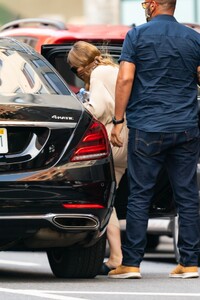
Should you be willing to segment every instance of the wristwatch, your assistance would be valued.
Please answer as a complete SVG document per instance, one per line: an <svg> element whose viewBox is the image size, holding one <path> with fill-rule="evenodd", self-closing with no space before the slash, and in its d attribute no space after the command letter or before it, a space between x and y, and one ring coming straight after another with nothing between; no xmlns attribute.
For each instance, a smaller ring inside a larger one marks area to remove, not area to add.
<svg viewBox="0 0 200 300"><path fill-rule="evenodd" d="M121 120L116 120L115 116L114 118L113 116L112 121L114 125L120 124L124 122L124 118L120 119Z"/></svg>

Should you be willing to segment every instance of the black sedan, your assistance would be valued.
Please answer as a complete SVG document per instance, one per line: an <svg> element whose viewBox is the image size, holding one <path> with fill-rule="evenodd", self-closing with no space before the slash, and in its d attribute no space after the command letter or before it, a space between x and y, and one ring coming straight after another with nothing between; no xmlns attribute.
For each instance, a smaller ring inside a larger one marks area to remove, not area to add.
<svg viewBox="0 0 200 300"><path fill-rule="evenodd" d="M105 128L87 112L54 68L43 57L30 47L11 38L0 38L0 250L7 250L46 251L52 271L57 277L72 278L91 278L97 275L104 258L106 235L106 229L112 210L115 193L115 180L112 155Z"/></svg>

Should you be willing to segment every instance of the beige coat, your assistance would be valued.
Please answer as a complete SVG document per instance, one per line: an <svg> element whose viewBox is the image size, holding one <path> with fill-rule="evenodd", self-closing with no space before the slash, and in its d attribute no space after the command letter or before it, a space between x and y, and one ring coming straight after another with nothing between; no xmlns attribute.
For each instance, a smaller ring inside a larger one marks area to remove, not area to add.
<svg viewBox="0 0 200 300"><path fill-rule="evenodd" d="M90 98L89 102L84 103L84 106L101 122L105 125L109 138L113 126L112 121L112 117L114 116L115 98L115 88L118 72L118 67L107 65L100 65L93 70L91 74L90 81ZM124 126L121 135L123 142L123 147L115 147L111 146L113 154L115 169L115 173L117 184L118 185L127 165L127 152L128 130L125 122L124 121Z"/></svg>

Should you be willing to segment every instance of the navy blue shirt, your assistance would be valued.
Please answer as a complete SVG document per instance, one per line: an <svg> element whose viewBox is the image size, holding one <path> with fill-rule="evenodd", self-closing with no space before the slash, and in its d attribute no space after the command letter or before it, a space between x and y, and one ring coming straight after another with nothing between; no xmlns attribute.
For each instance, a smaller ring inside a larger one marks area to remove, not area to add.
<svg viewBox="0 0 200 300"><path fill-rule="evenodd" d="M149 132L179 132L196 127L198 123L197 110L197 67L200 66L200 34L193 30L177 22L173 16L167 15L158 15L149 22L131 29L127 34L125 38L121 55L119 61L127 61L136 64L136 71L131 96L126 110L127 124L129 128L137 128Z"/></svg>

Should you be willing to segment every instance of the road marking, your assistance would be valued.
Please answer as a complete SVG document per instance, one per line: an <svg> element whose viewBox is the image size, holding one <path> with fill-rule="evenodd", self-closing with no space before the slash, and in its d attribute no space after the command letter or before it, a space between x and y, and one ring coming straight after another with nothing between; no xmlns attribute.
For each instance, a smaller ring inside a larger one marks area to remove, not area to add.
<svg viewBox="0 0 200 300"><path fill-rule="evenodd" d="M58 294L62 293L63 294L72 294L91 295L113 295L136 296L134 295L141 296L168 296L187 297L200 297L200 293L162 293L144 292L109 292L87 291L52 291L54 290L48 291L43 290L42 292L46 293L47 291L50 295L52 293Z"/></svg>
<svg viewBox="0 0 200 300"><path fill-rule="evenodd" d="M85 298L80 298L64 296L58 294L75 294L73 295L81 294L81 296L88 295L108 295L115 296L113 295L132 296L157 296L161 297L165 296L172 297L200 297L200 293L162 293L142 292L111 292L83 291L60 291L32 290L22 290L12 289L0 288L0 292L16 294L33 296L41 298L51 299L58 300L89 300Z"/></svg>
<svg viewBox="0 0 200 300"><path fill-rule="evenodd" d="M20 290L14 289L0 288L0 292L16 294L20 295L24 295L33 296L39 297L45 299L43 298L58 300L83 300L83 298L79 298L64 296L48 293L50 291L45 291L39 290L41 291L35 290ZM84 298L84 300L89 300L85 298ZM57 293L56 290L55 293Z"/></svg>
<svg viewBox="0 0 200 300"><path fill-rule="evenodd" d="M27 266L39 266L40 264L35 263L23 262L6 260L0 260L0 264L12 265Z"/></svg>

